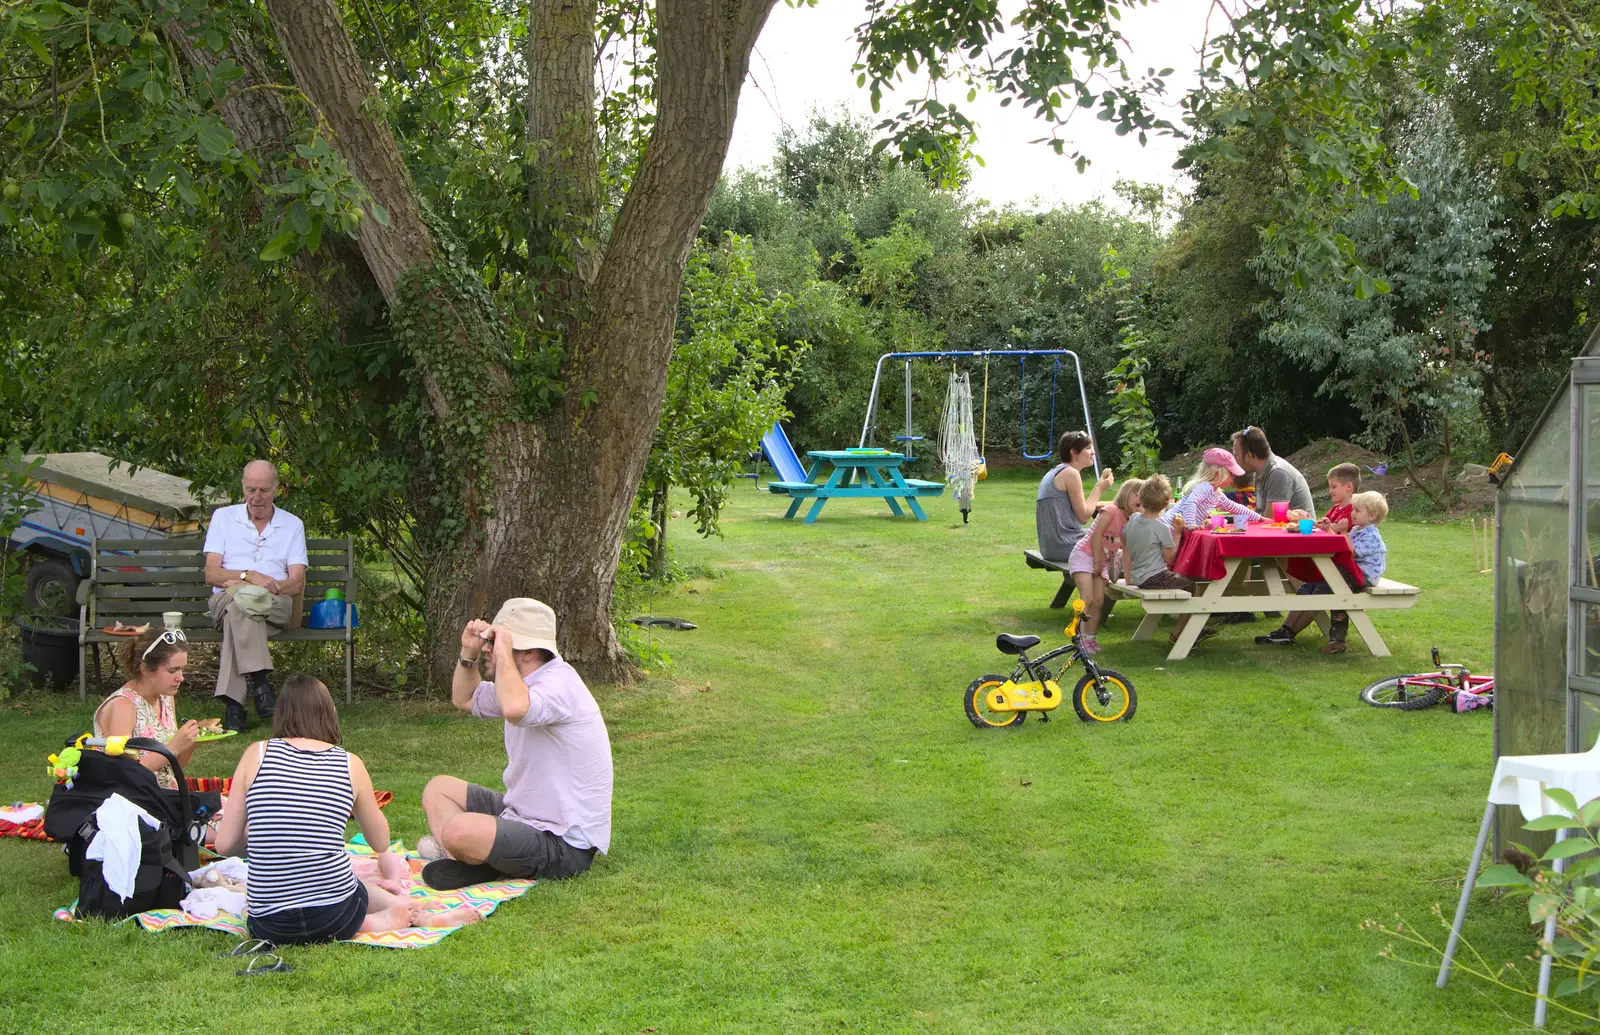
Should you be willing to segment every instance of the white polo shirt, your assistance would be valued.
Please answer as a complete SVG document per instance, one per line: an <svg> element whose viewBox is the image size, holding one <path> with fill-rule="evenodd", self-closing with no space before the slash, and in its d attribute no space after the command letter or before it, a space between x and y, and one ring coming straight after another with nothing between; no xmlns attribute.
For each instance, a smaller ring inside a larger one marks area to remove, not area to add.
<svg viewBox="0 0 1600 1035"><path fill-rule="evenodd" d="M266 529L259 533L248 515L246 504L219 507L212 515L203 549L204 554L220 554L222 568L228 571L251 570L278 580L287 578L289 564L309 565L303 521L276 506Z"/></svg>

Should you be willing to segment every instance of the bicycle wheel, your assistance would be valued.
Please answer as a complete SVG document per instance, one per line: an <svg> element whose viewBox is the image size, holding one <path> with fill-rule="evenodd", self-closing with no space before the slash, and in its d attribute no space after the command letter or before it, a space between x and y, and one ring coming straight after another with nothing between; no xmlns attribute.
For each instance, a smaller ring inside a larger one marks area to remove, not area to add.
<svg viewBox="0 0 1600 1035"><path fill-rule="evenodd" d="M966 690L963 700L967 716L973 725L980 729L998 729L1019 726L1026 720L1026 712L998 712L989 710L985 697L992 689L1008 681L1008 677L1000 675L984 675L973 681Z"/></svg>
<svg viewBox="0 0 1600 1035"><path fill-rule="evenodd" d="M1423 682L1434 678L1436 674L1418 674L1414 675L1398 675L1375 681L1360 692L1360 699L1373 707L1403 710L1422 710L1433 706L1444 699L1445 692L1441 687ZM1406 685L1414 679L1421 685Z"/></svg>
<svg viewBox="0 0 1600 1035"><path fill-rule="evenodd" d="M1134 717L1137 706L1137 697L1132 681L1119 672L1103 668L1098 670L1099 679L1086 673L1074 687L1073 704L1080 720L1102 722L1127 721Z"/></svg>

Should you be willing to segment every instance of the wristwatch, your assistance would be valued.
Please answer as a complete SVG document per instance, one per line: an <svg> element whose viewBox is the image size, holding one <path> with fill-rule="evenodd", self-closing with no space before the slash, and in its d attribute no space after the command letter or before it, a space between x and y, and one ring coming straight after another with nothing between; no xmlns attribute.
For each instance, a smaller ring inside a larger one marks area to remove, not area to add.
<svg viewBox="0 0 1600 1035"><path fill-rule="evenodd" d="M240 572L239 579L242 581L246 581L250 570L248 569L241 569Z"/></svg>
<svg viewBox="0 0 1600 1035"><path fill-rule="evenodd" d="M478 667L480 658L470 658L463 656L458 658L458 664L462 667L469 668Z"/></svg>

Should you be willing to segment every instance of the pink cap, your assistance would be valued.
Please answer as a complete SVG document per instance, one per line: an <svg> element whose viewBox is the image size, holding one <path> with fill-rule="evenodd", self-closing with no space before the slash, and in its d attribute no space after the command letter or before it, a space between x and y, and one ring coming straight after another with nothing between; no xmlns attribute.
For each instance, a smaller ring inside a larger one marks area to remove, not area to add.
<svg viewBox="0 0 1600 1035"><path fill-rule="evenodd" d="M1205 451L1202 458L1204 462L1222 467L1235 477L1241 476L1245 473L1231 451L1218 447L1212 447Z"/></svg>

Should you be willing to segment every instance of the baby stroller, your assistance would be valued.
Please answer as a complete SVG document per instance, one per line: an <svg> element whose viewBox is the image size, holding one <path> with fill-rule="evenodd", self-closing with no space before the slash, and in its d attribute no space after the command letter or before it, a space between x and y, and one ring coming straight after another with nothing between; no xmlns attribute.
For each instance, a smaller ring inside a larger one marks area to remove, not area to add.
<svg viewBox="0 0 1600 1035"><path fill-rule="evenodd" d="M151 909L176 907L188 892L188 872L199 867L199 848L205 827L197 817L179 761L163 743L149 738L96 738L84 736L68 741L68 754L77 748L76 771L68 785L57 784L48 804L44 822L45 833L66 846L70 872L81 880L76 914L120 918ZM142 822L135 824L143 841L132 896L124 901L107 885L100 860L85 858L89 846L99 831L95 812L113 794L118 794L159 820L159 827L152 829ZM180 788L175 795L160 786L155 773L125 751L152 751L167 758Z"/></svg>

